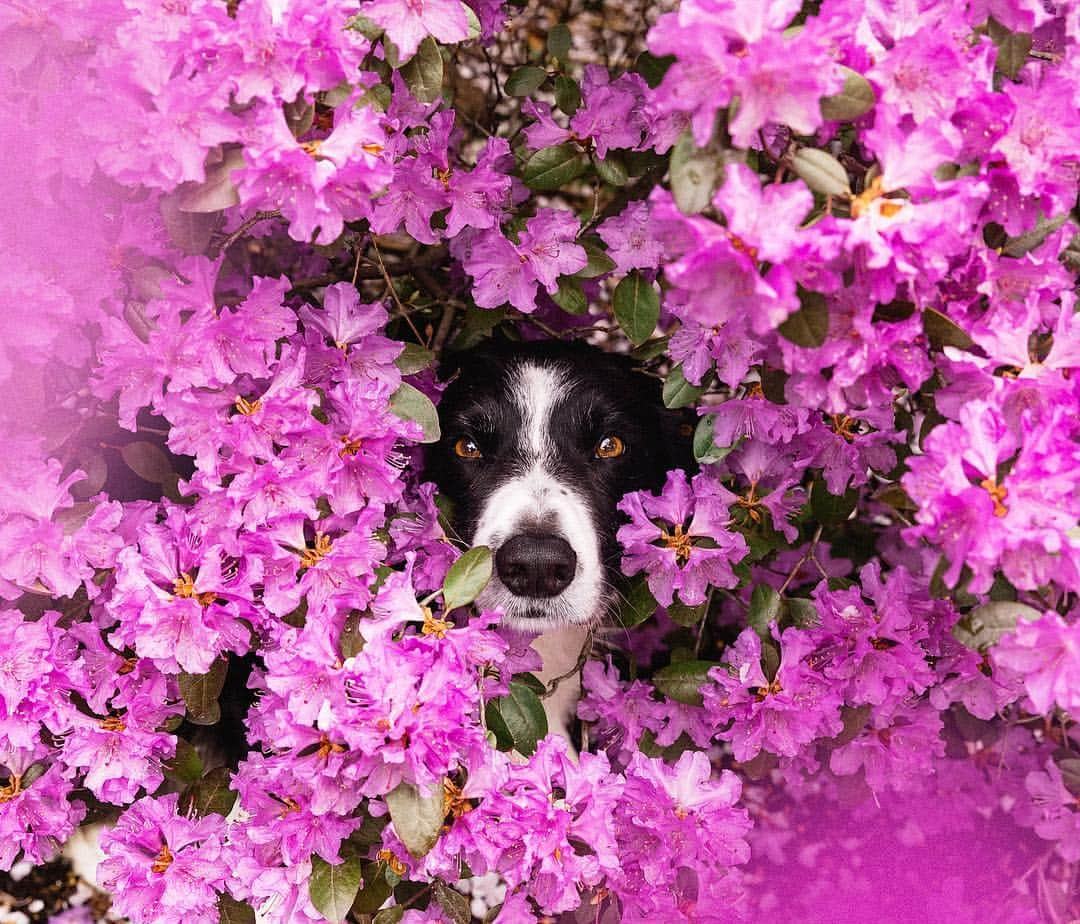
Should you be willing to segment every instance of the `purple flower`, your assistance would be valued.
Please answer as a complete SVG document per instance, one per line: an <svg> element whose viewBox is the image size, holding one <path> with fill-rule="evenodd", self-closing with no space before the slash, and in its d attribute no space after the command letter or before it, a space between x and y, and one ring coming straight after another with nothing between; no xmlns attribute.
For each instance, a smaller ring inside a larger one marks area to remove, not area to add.
<svg viewBox="0 0 1080 924"><path fill-rule="evenodd" d="M401 60L406 61L413 56L422 40L429 35L444 43L454 43L462 41L468 37L468 22L464 5L456 0L415 0L405 3L394 0L370 0L361 6L361 13L385 29L388 37L397 47Z"/></svg>
<svg viewBox="0 0 1080 924"><path fill-rule="evenodd" d="M774 634L780 649L779 664L771 681L764 672L762 662L762 641L754 630L747 628L741 632L726 663L711 670L709 675L716 685L703 687L705 705L719 728L718 737L731 741L733 754L738 761L751 761L762 749L778 756L795 757L807 744L820 737L831 737L840 731L841 694L808 662L815 645L810 634L793 627Z"/></svg>
<svg viewBox="0 0 1080 924"><path fill-rule="evenodd" d="M1065 786L1060 767L1052 760L1046 760L1044 771L1032 771L1027 774L1024 781L1027 796L1030 801L1029 822L1040 837L1055 842L1055 849L1067 863L1075 863L1080 857L1080 814L1076 810L1077 796Z"/></svg>
<svg viewBox="0 0 1080 924"><path fill-rule="evenodd" d="M601 223L597 230L608 248L608 255L615 261L618 272L625 273L634 268L647 269L656 269L661 258L662 248L659 241L654 237L651 226L651 211L647 202L637 201L629 204L620 214Z"/></svg>
<svg viewBox="0 0 1080 924"><path fill-rule="evenodd" d="M624 549L623 568L628 575L646 571L650 589L657 601L666 606L671 604L677 590L681 601L691 606L705 602L707 586L732 587L738 582L730 566L745 556L748 548L742 534L727 530L730 505L736 498L719 483L705 473L696 475L689 483L681 469L670 472L660 496L640 492L629 493L617 507L632 520L618 530L617 536Z"/></svg>
<svg viewBox="0 0 1080 924"><path fill-rule="evenodd" d="M566 211L544 208L528 220L516 246L494 229L470 236L459 252L462 264L474 279L473 298L480 307L496 308L507 302L528 314L536 309L536 282L540 283L549 293L557 290L559 276L573 273L585 266L587 259L584 248L573 241L580 227L572 214Z"/></svg>
<svg viewBox="0 0 1080 924"><path fill-rule="evenodd" d="M0 755L6 778L0 789L0 870L9 870L18 856L35 864L45 863L53 859L60 844L67 840L86 814L86 807L82 802L71 799L74 784L64 777L60 768L54 765L32 779L29 770L35 765L21 766Z"/></svg>
<svg viewBox="0 0 1080 924"><path fill-rule="evenodd" d="M863 771L867 785L874 791L920 789L935 769L935 759L944 755L945 743L941 736L942 724L938 711L927 704L913 706L903 706L890 713L876 713L870 725L855 739L831 752L829 765L833 772L841 776Z"/></svg>
<svg viewBox="0 0 1080 924"><path fill-rule="evenodd" d="M1021 618L1014 631L1004 636L992 650L993 663L1015 672L1023 679L1023 688L1037 713L1050 713L1055 704L1070 714L1080 710L1080 627L1064 619L1057 612L1049 611L1034 621Z"/></svg>
<svg viewBox="0 0 1080 924"><path fill-rule="evenodd" d="M217 892L223 889L228 869L222 861L224 822L221 816L212 814L200 819L189 819L177 814L178 793L155 798L146 797L136 802L122 814L116 826L102 836L101 844L105 857L98 872L103 886L113 891L115 910L137 922L152 922L212 924L218 920Z"/></svg>

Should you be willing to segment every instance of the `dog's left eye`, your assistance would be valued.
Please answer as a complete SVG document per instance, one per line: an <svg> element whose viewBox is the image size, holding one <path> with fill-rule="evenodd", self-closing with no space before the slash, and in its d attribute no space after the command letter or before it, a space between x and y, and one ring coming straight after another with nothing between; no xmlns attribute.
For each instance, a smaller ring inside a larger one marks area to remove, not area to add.
<svg viewBox="0 0 1080 924"><path fill-rule="evenodd" d="M626 448L624 442L618 436L610 435L600 440L595 449L595 457L602 459L613 459L619 457L624 453Z"/></svg>
<svg viewBox="0 0 1080 924"><path fill-rule="evenodd" d="M464 459L473 460L481 458L481 452L475 441L466 437L461 437L454 443L454 450L457 456Z"/></svg>

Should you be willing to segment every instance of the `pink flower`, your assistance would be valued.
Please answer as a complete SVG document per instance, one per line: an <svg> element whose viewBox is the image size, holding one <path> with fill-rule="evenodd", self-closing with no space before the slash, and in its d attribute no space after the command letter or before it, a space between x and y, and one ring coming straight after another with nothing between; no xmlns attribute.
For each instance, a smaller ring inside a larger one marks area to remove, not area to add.
<svg viewBox="0 0 1080 924"><path fill-rule="evenodd" d="M429 35L444 43L454 43L462 41L468 36L468 22L464 5L457 0L374 0L370 0L360 7L361 13L384 28L388 38L397 46L401 61L406 61L413 56L422 40Z"/></svg>
<svg viewBox="0 0 1080 924"><path fill-rule="evenodd" d="M1022 677L1024 690L1037 713L1049 713L1056 705L1068 713L1080 712L1080 626L1067 621L1056 612L1048 611L1035 621L1020 619L1014 631L1004 636L991 652L994 663L1015 672Z"/></svg>
<svg viewBox="0 0 1080 924"><path fill-rule="evenodd" d="M212 814L200 819L189 819L177 814L178 793L155 798L146 797L133 804L120 818L114 829L102 835L101 844L105 857L98 872L102 885L114 892L114 908L139 924L214 924L218 919L217 894L224 886L228 868L222 861L224 821L219 815Z"/></svg>
<svg viewBox="0 0 1080 924"><path fill-rule="evenodd" d="M707 586L732 587L738 582L730 567L747 553L746 541L741 534L727 529L729 507L735 497L715 480L703 473L688 481L681 469L670 472L660 496L638 491L627 495L617 506L632 521L618 530L617 537L624 548L623 567L627 575L646 571L650 589L660 604L670 605L677 590L683 603L696 605L705 601Z"/></svg>

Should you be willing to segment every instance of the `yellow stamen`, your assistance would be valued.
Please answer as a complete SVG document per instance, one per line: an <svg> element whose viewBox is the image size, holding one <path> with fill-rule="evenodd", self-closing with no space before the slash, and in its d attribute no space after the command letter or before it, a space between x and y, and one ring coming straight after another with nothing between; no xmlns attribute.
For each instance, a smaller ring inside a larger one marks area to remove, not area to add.
<svg viewBox="0 0 1080 924"><path fill-rule="evenodd" d="M387 849L383 849L377 852L377 859L385 862L391 871L400 877L404 876L406 872L406 866L393 852Z"/></svg>
<svg viewBox="0 0 1080 924"><path fill-rule="evenodd" d="M176 598L195 599L204 609L217 601L217 595L213 592L206 592L196 593L193 576L187 572L182 572L180 576L174 580L173 594Z"/></svg>
<svg viewBox="0 0 1080 924"><path fill-rule="evenodd" d="M117 733L122 732L126 729L126 723L121 717L111 716L104 719L99 723L99 727L104 731Z"/></svg>
<svg viewBox="0 0 1080 924"><path fill-rule="evenodd" d="M994 479L987 478L980 482L980 487L984 488L989 494L993 502L993 512L996 517L1003 517L1007 514L1008 510L1004 503L1008 493L1007 488L1002 485L998 485Z"/></svg>
<svg viewBox="0 0 1080 924"><path fill-rule="evenodd" d="M234 404L237 411L246 416L254 415L261 407L261 399L256 399L252 401L242 397L238 397Z"/></svg>
<svg viewBox="0 0 1080 924"><path fill-rule="evenodd" d="M300 144L301 149L311 156L317 158L320 156L320 151L322 140L312 140Z"/></svg>
<svg viewBox="0 0 1080 924"><path fill-rule="evenodd" d="M316 532L315 542L313 547L306 547L300 556L301 560L300 568L303 570L317 565L330 551L332 546L332 542L330 538L321 532Z"/></svg>
<svg viewBox="0 0 1080 924"><path fill-rule="evenodd" d="M444 816L449 815L455 818L459 818L471 811L474 807L467 799L463 797L461 788L447 778L444 782Z"/></svg>
<svg viewBox="0 0 1080 924"><path fill-rule="evenodd" d="M778 680L774 680L766 686L757 687L754 693L759 699L763 700L769 695L779 694L783 688Z"/></svg>
<svg viewBox="0 0 1080 924"><path fill-rule="evenodd" d="M829 423L832 430L848 442L853 442L858 435L857 427L859 422L857 418L847 416L840 414L828 415Z"/></svg>
<svg viewBox="0 0 1080 924"><path fill-rule="evenodd" d="M158 874L163 874L171 864L174 858L169 849L168 845L163 843L161 849L155 858L151 866L151 871Z"/></svg>
<svg viewBox="0 0 1080 924"><path fill-rule="evenodd" d="M320 736L319 746L316 755L319 759L328 760L331 753L341 753L346 750L345 746L330 740L325 733Z"/></svg>
<svg viewBox="0 0 1080 924"><path fill-rule="evenodd" d="M362 440L359 438L351 438L345 435L341 436L342 447L339 451L339 457L342 458L354 456L359 453L362 447Z"/></svg>
<svg viewBox="0 0 1080 924"><path fill-rule="evenodd" d="M884 192L882 180L880 175L873 178L870 184L857 196L853 200L851 206L851 217L856 220L871 204L875 200L883 196Z"/></svg>
<svg viewBox="0 0 1080 924"><path fill-rule="evenodd" d="M453 628L453 624L447 620L438 618L434 616L430 608L425 606L421 608L423 613L424 620L423 625L421 630L423 635L428 636L434 635L439 640L443 639L448 631Z"/></svg>
<svg viewBox="0 0 1080 924"><path fill-rule="evenodd" d="M292 812L296 812L300 811L300 805L296 800L288 796L286 796L279 799L283 806L284 806L278 817L282 819Z"/></svg>
<svg viewBox="0 0 1080 924"><path fill-rule="evenodd" d="M0 789L0 805L12 800L22 792L21 781L22 778L20 774L13 774L6 785Z"/></svg>
<svg viewBox="0 0 1080 924"><path fill-rule="evenodd" d="M661 531L661 538L665 545L674 551L677 564L684 565L689 561L693 547L692 536L683 532L682 524L676 524L672 533Z"/></svg>

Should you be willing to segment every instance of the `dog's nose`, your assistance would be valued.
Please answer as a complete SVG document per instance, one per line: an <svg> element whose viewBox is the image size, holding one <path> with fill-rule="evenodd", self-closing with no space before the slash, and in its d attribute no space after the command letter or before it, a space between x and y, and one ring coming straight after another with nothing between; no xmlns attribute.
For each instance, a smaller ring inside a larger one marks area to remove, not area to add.
<svg viewBox="0 0 1080 924"><path fill-rule="evenodd" d="M499 578L514 595L529 597L553 597L561 593L572 581L575 574L577 559L575 552L568 542L558 536L521 534L510 539L500 547L496 555L496 566Z"/></svg>

